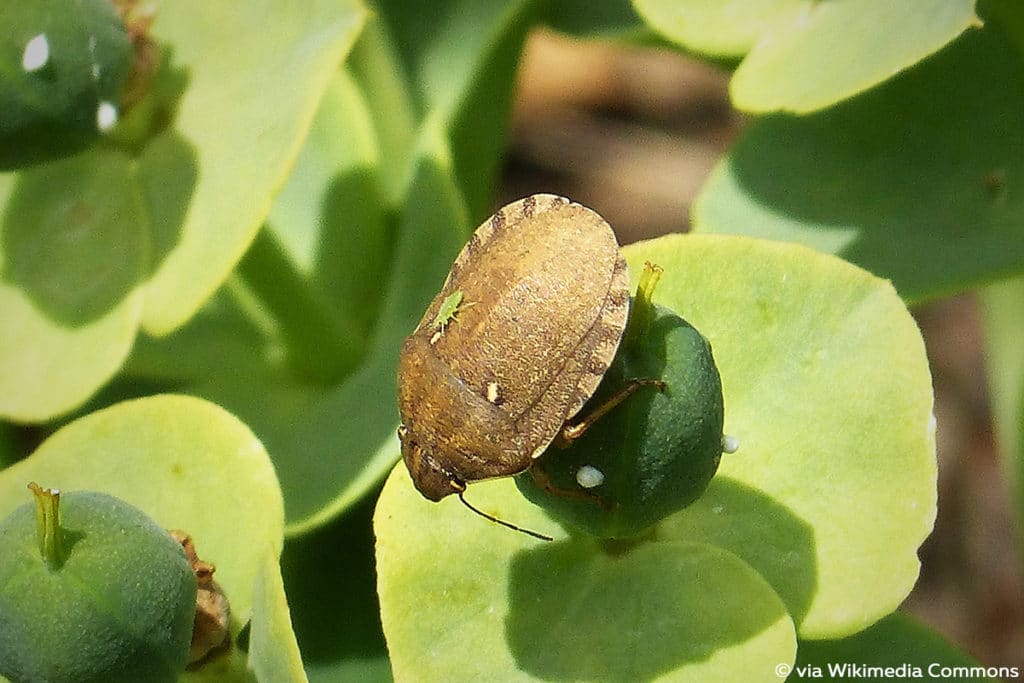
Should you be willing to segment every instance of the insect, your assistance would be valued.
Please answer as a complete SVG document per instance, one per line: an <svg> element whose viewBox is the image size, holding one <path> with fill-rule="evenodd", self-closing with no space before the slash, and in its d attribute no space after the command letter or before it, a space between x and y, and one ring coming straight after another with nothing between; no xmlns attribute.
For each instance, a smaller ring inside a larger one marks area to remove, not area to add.
<svg viewBox="0 0 1024 683"><path fill-rule="evenodd" d="M462 290L455 290L445 298L442 302L437 315L433 321L432 326L434 330L429 343L434 344L441 337L449 324L453 321L460 310L464 296ZM470 306L474 304L470 302L465 305Z"/></svg>
<svg viewBox="0 0 1024 683"><path fill-rule="evenodd" d="M445 283L401 348L399 363L400 438L403 458L418 491L433 502L455 493L476 513L525 532L474 508L462 496L468 482L526 472L557 436L569 442L587 428L588 419L568 424L595 391L615 355L627 323L629 300L627 267L610 226L595 212L559 196L539 194L508 204L480 226L455 261ZM630 384L616 403L637 388ZM604 414L610 407L602 405L595 413Z"/></svg>

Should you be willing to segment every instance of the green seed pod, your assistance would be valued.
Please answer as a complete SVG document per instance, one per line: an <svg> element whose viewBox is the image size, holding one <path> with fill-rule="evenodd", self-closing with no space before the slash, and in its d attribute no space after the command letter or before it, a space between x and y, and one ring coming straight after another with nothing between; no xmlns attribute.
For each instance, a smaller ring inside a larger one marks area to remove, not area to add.
<svg viewBox="0 0 1024 683"><path fill-rule="evenodd" d="M0 112L0 171L13 169L44 161L65 157L83 149L117 121L121 90L130 69L132 50L126 28L109 0L34 0L30 2L8 2L0 10L0 25L4 26L0 43Z"/></svg>
<svg viewBox="0 0 1024 683"><path fill-rule="evenodd" d="M19 507L0 523L0 673L15 683L34 681L87 683L152 682L175 681L187 663L196 602L197 581L180 544L139 510L112 496L95 492L60 493L33 486L37 501Z"/></svg>
<svg viewBox="0 0 1024 683"><path fill-rule="evenodd" d="M639 534L668 515L689 505L703 493L718 467L723 450L723 401L721 383L708 341L698 331L671 310L650 303L642 294L634 299L626 337L596 393L581 412L583 416L605 404L633 379L657 379L665 383L662 391L644 386L598 419L568 448L551 447L535 464L532 471L516 477L517 486L526 497L572 525L600 537L627 537Z"/></svg>

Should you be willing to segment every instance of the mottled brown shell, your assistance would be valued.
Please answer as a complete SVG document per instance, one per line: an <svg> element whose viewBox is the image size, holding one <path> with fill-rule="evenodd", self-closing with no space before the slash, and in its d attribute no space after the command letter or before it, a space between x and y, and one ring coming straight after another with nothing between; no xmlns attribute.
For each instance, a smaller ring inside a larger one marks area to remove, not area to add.
<svg viewBox="0 0 1024 683"><path fill-rule="evenodd" d="M561 197L539 194L508 204L478 228L454 263L449 276L414 331L403 343L399 361L399 401L403 458L419 491L433 501L463 489L466 482L521 473L542 453L563 426L593 394L615 354L626 325L629 301L627 268L610 226L595 212ZM455 312L441 310L458 302Z"/></svg>

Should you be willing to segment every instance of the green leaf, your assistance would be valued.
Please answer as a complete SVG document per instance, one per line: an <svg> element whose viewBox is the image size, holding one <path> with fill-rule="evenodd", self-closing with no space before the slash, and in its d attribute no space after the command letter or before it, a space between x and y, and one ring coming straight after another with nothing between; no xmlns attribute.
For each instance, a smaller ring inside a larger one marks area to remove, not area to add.
<svg viewBox="0 0 1024 683"><path fill-rule="evenodd" d="M256 576L250 643L249 668L253 670L261 683L304 683L308 680L303 668L301 656L292 626L280 568L275 557L266 554Z"/></svg>
<svg viewBox="0 0 1024 683"><path fill-rule="evenodd" d="M633 7L646 23L670 40L689 50L719 58L741 57L752 49L764 34L768 33L776 24L785 25L801 14L807 5L807 0L683 0L632 0Z"/></svg>
<svg viewBox="0 0 1024 683"><path fill-rule="evenodd" d="M342 384L316 397L291 426L281 443L271 436L269 442L281 475L290 534L309 530L327 521L364 495L369 489L383 479L394 460L398 419L396 399L397 355L402 342L442 284L453 257L468 235L466 213L459 193L452 181L450 159L435 127L435 135L423 141L424 148L398 226L396 249L372 352L363 365Z"/></svg>
<svg viewBox="0 0 1024 683"><path fill-rule="evenodd" d="M454 256L468 233L464 207L451 178L451 162L437 126L421 143L418 168L398 221L392 260L384 290L371 353L349 378L326 387L298 381L278 362L274 336L244 321L246 304L245 289L232 285L229 296L217 300L218 310L204 311L193 324L166 339L141 342L131 364L133 379L184 382L191 392L227 407L253 427L273 455L282 484L290 533L305 532L331 519L383 479L394 460L397 427L396 380L398 349L440 286ZM223 334L239 335L236 340L225 340Z"/></svg>
<svg viewBox="0 0 1024 683"><path fill-rule="evenodd" d="M276 199L269 218L269 227L293 262L295 269L310 281L324 306L330 306L338 327L346 330L352 344L366 343L378 314L381 296L380 283L388 271L393 236L378 170L380 162L373 122L362 93L346 67L335 75L325 94L305 145L285 186Z"/></svg>
<svg viewBox="0 0 1024 683"><path fill-rule="evenodd" d="M953 46L879 88L824 112L804 117L774 116L755 120L714 173L694 206L693 219L697 231L752 235L799 242L839 255L893 282L905 300L918 301L958 291L1002 274L1024 271L1024 199L1014 186L1024 172L1024 159L1014 151L1024 147L1024 120L1017 114L1024 109L1024 60L993 26L967 33Z"/></svg>
<svg viewBox="0 0 1024 683"><path fill-rule="evenodd" d="M936 501L936 469L931 379L918 327L890 285L847 263L798 246L720 236L670 237L634 245L624 250L635 274L645 260L665 268L654 301L675 310L711 341L725 396L725 433L738 438L740 452L725 457L705 497L664 524L685 537L722 546L744 558L772 584L786 602L802 637L829 637L848 634L893 611L911 590L920 569L916 551L933 526Z"/></svg>
<svg viewBox="0 0 1024 683"><path fill-rule="evenodd" d="M230 9L203 2L161 2L153 32L158 41L173 46L175 62L189 73L190 80L175 121L175 128L194 148L200 173L185 221L170 252L165 257L147 287L144 327L152 334L166 334L183 324L223 281L239 259L268 214L273 194L280 188L310 126L322 93L360 28L364 13L357 0L320 0L303 3L280 3L263 0Z"/></svg>
<svg viewBox="0 0 1024 683"><path fill-rule="evenodd" d="M734 75L731 85L731 97L738 108L752 112L788 111L803 113L819 110L871 88L939 50L970 27L981 25L974 13L974 0L918 0L894 3L883 0L862 0L856 3L818 2L814 0L762 0L756 3L740 2L634 0L634 5L650 24L670 39L691 50L719 56L746 56Z"/></svg>
<svg viewBox="0 0 1024 683"><path fill-rule="evenodd" d="M892 668L885 676L870 676L892 680L958 680L978 682L996 680L1001 677L1008 680L1017 676L1011 671L997 672L996 667L983 667L933 631L906 615L898 613L886 618L858 634L840 640L800 641L794 672L796 680L818 679L823 680L845 680L868 677L865 673L858 674L854 666ZM983 672L992 671L991 677Z"/></svg>
<svg viewBox="0 0 1024 683"><path fill-rule="evenodd" d="M163 395L122 403L76 420L53 434L29 457L0 472L0 518L25 500L25 487L30 480L66 490L91 490L109 493L141 509L166 529L181 529L192 536L199 556L217 566L216 577L231 603L231 631L234 639L253 613L253 603L281 593L273 584L257 595L257 580L268 561L276 564L283 541L283 506L276 476L263 446L246 426L219 407L202 400L185 396ZM244 672L244 661L231 656L205 667L195 680L221 680L230 675L234 681Z"/></svg>
<svg viewBox="0 0 1024 683"><path fill-rule="evenodd" d="M166 46L173 71L186 72L188 82L172 128L162 131L132 157L121 151L96 149L65 161L35 167L15 176L0 176L0 197L5 206L2 225L3 275L0 293L9 322L0 338L0 366L4 380L18 382L19 391L3 391L0 413L21 420L44 420L78 406L117 370L128 350L140 321L150 332L164 334L183 324L224 280L244 252L269 211L271 198L283 181L330 76L357 33L364 12L354 0L322 0L314 4L265 6L248 4L243 12L224 15L207 3L168 3L158 8L154 34Z"/></svg>
<svg viewBox="0 0 1024 683"><path fill-rule="evenodd" d="M476 484L470 491L475 504L495 515L556 537L550 546L482 520L451 498L434 505L417 494L403 465L397 465L385 486L376 513L378 585L382 620L396 680L688 680L717 681L756 680L778 663L791 661L795 653L794 629L779 599L760 577L732 554L712 547L674 540L645 544L622 553L604 548L593 539L569 536L519 495L509 479Z"/></svg>
<svg viewBox="0 0 1024 683"><path fill-rule="evenodd" d="M392 680L389 660L381 627L373 558L374 540L371 519L376 496L369 496L336 520L308 534L287 540L281 563L291 611L307 674L311 681L329 683L336 681L387 682Z"/></svg>
<svg viewBox="0 0 1024 683"><path fill-rule="evenodd" d="M547 8L544 17L544 22L557 31L584 38L641 40L646 37L649 31L629 0L606 0L600 3L595 3L588 0L552 0L546 4Z"/></svg>
<svg viewBox="0 0 1024 683"><path fill-rule="evenodd" d="M239 266L241 274L278 321L290 352L290 364L308 379L325 384L343 379L364 356L380 307L392 249L393 230L378 169L379 156L372 123L362 94L346 68L337 73L325 96L294 171L271 211L269 230L260 234Z"/></svg>
<svg viewBox="0 0 1024 683"><path fill-rule="evenodd" d="M6 205L0 224L0 304L4 319L0 331L0 415L19 421L43 420L78 406L117 371L132 346L142 307L142 293L136 286L144 271L150 247L146 234L135 229L134 222L143 220L142 198L133 191L110 196L109 187L131 187L134 174L126 159L118 154L96 150L69 159L32 168L17 175L0 175L0 205Z"/></svg>
<svg viewBox="0 0 1024 683"><path fill-rule="evenodd" d="M851 634L894 610L909 592L918 574L917 550L935 522L936 470L931 383L923 344L912 317L889 284L841 260L794 245L718 236L669 236L623 249L635 275L646 260L665 268L654 301L676 311L710 340L724 386L726 433L739 439L739 452L726 456L706 495L634 544L600 541L560 530L544 513L516 495L508 480L472 484L466 497L490 515L556 538L550 547L475 517L452 497L435 505L418 496L402 464L397 465L381 496L375 518L381 615L396 677L453 666L466 678L504 678L517 671L539 678L649 678L665 674L695 680L763 678L777 664L791 661L790 617L805 638ZM785 605L789 616L777 614L760 578ZM467 619L470 614L491 614L487 620ZM637 600L658 606L637 610ZM713 576L729 576L727 583L718 585Z"/></svg>
<svg viewBox="0 0 1024 683"><path fill-rule="evenodd" d="M435 2L428 13L401 0L379 0L376 4L400 58L422 117L439 117L450 139L454 170L472 217L481 217L487 213L502 151L520 50L534 13L535 0L450 0Z"/></svg>
<svg viewBox="0 0 1024 683"><path fill-rule="evenodd" d="M1021 440L1024 429L1024 356L1020 352L1024 345L1024 279L1018 278L991 285L982 291L982 307L986 346L986 356L988 380L992 398L994 422L1001 455L1007 472L1018 523L1018 533L1024 539L1024 448Z"/></svg>
<svg viewBox="0 0 1024 683"><path fill-rule="evenodd" d="M416 147L420 112L397 47L387 25L378 14L370 18L355 44L347 64L360 88L373 124L379 148L378 169L385 191L389 206L400 206L410 178L412 162Z"/></svg>

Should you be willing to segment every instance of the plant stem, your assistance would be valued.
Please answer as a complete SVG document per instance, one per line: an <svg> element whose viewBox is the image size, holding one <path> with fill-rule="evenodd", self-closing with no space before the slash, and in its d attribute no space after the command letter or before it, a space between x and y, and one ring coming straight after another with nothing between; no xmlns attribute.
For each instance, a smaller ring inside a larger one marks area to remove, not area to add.
<svg viewBox="0 0 1024 683"><path fill-rule="evenodd" d="M60 524L60 492L56 489L44 489L32 481L28 486L35 496L36 508L37 536L40 552L47 566L52 570L57 570L62 566L66 558L63 545L62 531Z"/></svg>
<svg viewBox="0 0 1024 683"><path fill-rule="evenodd" d="M654 306L652 300L653 293L663 272L662 267L647 262L641 275L635 296L632 301L632 306L624 345L628 348L638 348L640 343L654 316Z"/></svg>

